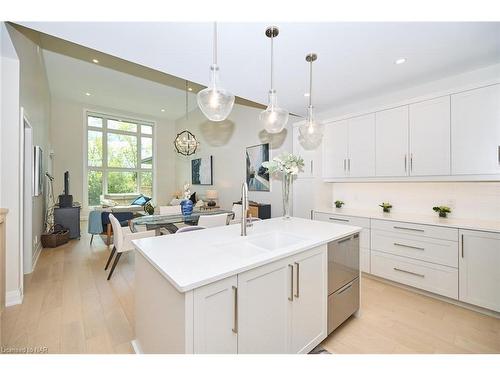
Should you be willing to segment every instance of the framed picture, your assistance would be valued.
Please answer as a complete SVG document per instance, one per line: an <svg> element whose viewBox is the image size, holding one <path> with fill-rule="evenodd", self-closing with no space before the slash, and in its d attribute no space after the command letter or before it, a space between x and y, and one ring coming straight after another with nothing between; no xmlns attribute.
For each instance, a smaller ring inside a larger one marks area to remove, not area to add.
<svg viewBox="0 0 500 375"><path fill-rule="evenodd" d="M213 185L213 175L212 156L208 156L200 158L191 160L192 174L192 185Z"/></svg>
<svg viewBox="0 0 500 375"><path fill-rule="evenodd" d="M270 192L270 180L268 171L262 166L262 162L269 161L269 143L248 147L246 149L246 179L249 191L263 191Z"/></svg>
<svg viewBox="0 0 500 375"><path fill-rule="evenodd" d="M38 146L34 146L34 151L33 158L34 156L33 173L33 196L39 196L43 194L43 154L42 149Z"/></svg>

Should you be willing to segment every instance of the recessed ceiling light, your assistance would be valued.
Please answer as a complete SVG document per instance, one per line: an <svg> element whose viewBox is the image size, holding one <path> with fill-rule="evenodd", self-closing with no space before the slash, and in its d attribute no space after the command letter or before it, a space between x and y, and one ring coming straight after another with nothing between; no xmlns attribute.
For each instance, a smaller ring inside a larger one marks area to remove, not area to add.
<svg viewBox="0 0 500 375"><path fill-rule="evenodd" d="M165 112L165 109L161 109L161 112Z"/></svg>
<svg viewBox="0 0 500 375"><path fill-rule="evenodd" d="M405 58L400 58L396 60L395 61L394 63L398 65L401 64L405 63L408 60Z"/></svg>
<svg viewBox="0 0 500 375"><path fill-rule="evenodd" d="M99 64L99 60L94 58L93 60L92 58L92 62L97 64L98 62Z"/></svg>
<svg viewBox="0 0 500 375"><path fill-rule="evenodd" d="M92 95L88 92L86 92L85 94L86 96L90 96Z"/></svg>
<svg viewBox="0 0 500 375"><path fill-rule="evenodd" d="M310 93L304 93L304 97L309 97L310 95Z"/></svg>
<svg viewBox="0 0 500 375"><path fill-rule="evenodd" d="M188 91L192 91L193 90L190 86L188 89Z"/></svg>

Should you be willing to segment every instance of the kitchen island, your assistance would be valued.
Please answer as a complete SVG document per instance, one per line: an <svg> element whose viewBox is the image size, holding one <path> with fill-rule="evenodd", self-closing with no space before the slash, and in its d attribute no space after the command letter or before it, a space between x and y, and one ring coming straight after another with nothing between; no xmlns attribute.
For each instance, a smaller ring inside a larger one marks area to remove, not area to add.
<svg viewBox="0 0 500 375"><path fill-rule="evenodd" d="M275 218L254 223L246 237L241 237L239 224L179 234L149 238L133 241L137 250L135 282L135 325L136 339L132 342L137 353L308 353L327 336L327 243L358 233L362 228L295 218L288 219Z"/></svg>

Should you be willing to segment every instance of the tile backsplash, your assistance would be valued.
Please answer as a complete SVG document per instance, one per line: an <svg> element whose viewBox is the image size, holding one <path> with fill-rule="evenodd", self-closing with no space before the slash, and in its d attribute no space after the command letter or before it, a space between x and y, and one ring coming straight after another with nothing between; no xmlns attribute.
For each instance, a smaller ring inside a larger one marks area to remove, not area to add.
<svg viewBox="0 0 500 375"><path fill-rule="evenodd" d="M453 208L450 217L495 220L500 220L500 182L388 182L386 183L334 183L332 188L333 194L332 202L338 199L344 201L347 208L369 210L376 210L382 201L389 202L393 205L392 211L400 213L433 214L432 207L438 205L445 205Z"/></svg>

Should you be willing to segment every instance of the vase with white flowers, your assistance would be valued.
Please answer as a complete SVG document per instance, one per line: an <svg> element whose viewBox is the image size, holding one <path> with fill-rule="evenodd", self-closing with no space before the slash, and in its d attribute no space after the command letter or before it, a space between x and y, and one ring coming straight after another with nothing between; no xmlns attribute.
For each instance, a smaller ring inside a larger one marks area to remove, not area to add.
<svg viewBox="0 0 500 375"><path fill-rule="evenodd" d="M268 170L269 174L282 174L283 215L284 219L290 219L290 187L293 182L293 178L304 168L304 161L302 157L295 155L286 153L274 158L270 161L265 162L261 165Z"/></svg>

